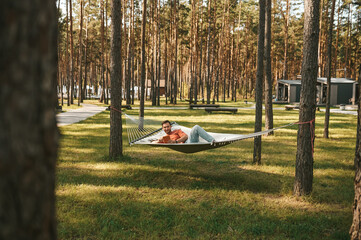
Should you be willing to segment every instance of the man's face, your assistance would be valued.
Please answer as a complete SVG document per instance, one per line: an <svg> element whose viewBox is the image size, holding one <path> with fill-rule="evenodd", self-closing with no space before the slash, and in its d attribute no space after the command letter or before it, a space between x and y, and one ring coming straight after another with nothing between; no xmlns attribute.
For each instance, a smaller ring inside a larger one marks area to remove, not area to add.
<svg viewBox="0 0 361 240"><path fill-rule="evenodd" d="M168 123L164 123L162 126L163 131L167 134L169 134L171 131L171 125Z"/></svg>

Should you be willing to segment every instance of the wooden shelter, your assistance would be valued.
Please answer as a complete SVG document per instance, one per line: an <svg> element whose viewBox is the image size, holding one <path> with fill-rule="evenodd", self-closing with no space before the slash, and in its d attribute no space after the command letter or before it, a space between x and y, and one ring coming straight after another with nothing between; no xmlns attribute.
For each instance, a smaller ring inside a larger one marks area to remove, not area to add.
<svg viewBox="0 0 361 240"><path fill-rule="evenodd" d="M353 80L345 78L331 78L331 96L330 103L331 105L348 104L354 104L356 97L356 82ZM327 88L327 78L322 77L324 78L318 78L317 81L317 103L320 104L326 104Z"/></svg>
<svg viewBox="0 0 361 240"><path fill-rule="evenodd" d="M330 105L349 104L355 104L358 97L358 84L353 80L345 78L331 78L331 98ZM292 103L300 102L301 80L278 80L276 87L276 102ZM321 77L323 78L317 78L317 104L326 104L327 88L327 78Z"/></svg>
<svg viewBox="0 0 361 240"><path fill-rule="evenodd" d="M300 101L301 81L302 80L279 80L277 81L276 90L276 102L282 102L289 103L298 102Z"/></svg>

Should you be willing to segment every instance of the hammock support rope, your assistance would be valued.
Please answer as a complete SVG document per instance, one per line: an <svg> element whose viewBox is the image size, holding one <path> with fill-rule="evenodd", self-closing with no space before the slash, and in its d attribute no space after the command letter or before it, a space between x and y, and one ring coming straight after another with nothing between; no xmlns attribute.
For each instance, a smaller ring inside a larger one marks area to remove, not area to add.
<svg viewBox="0 0 361 240"><path fill-rule="evenodd" d="M201 138L199 143L185 143L181 144L177 143L154 143L154 141L165 135L164 131L159 127L160 121L145 120L144 118L136 119L134 117L124 114L126 117L126 121L129 145L138 144L147 145L155 147L166 147L180 152L187 153L193 153L202 151L221 147L242 140L257 137L274 131L283 128L289 127L293 125L310 124L311 136L314 136L313 129L313 124L314 120L306 122L302 122L290 123L282 126L267 130L244 135L238 134L234 134L216 133L208 132L211 136L215 138L215 142L213 144L208 142ZM184 132L189 136L191 129L180 125L175 122L171 122L172 130L176 129L180 129ZM310 140L313 142L314 137Z"/></svg>

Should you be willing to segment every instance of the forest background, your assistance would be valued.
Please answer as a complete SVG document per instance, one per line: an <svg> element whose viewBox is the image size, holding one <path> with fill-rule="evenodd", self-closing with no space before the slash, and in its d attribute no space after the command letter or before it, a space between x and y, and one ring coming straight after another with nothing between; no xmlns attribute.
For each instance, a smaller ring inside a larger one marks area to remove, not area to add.
<svg viewBox="0 0 361 240"><path fill-rule="evenodd" d="M193 0L189 1L163 0L148 0L146 24L146 78L150 92L146 91L147 99L152 101L152 105L160 105L160 87L165 86L165 103L177 103L177 99L188 99L195 102L199 101L208 102L254 98L256 76L258 9L258 2L253 0L245 1L228 0L224 1L214 1ZM75 96L81 93L78 103L89 96L90 91L85 91L87 85L93 87L93 93L102 88L100 99L108 103L109 95L107 90L110 86L110 42L111 32L110 0L58 0L60 30L58 51L59 59L58 84L61 97L61 104L64 104L63 96L68 97L68 104L72 104ZM272 0L272 41L271 45L272 77L274 85L278 79L296 79L300 77L301 69L303 38L303 1ZM337 0L335 12L332 51L332 77L345 77L357 80L357 68L360 64L361 16L360 6L361 1L345 1ZM134 99L140 99L140 91L133 91L140 82L142 6L142 1L131 1L123 0L122 5L122 38L123 96L128 105L134 103ZM319 66L318 76L326 77L328 30L332 1L321 0L319 49L318 58Z"/></svg>

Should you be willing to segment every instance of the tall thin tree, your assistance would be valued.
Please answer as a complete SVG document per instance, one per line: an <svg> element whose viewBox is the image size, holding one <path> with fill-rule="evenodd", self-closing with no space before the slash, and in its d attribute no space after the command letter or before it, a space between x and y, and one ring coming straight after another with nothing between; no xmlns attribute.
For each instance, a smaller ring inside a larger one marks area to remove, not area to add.
<svg viewBox="0 0 361 240"><path fill-rule="evenodd" d="M70 64L70 84L71 88L70 93L70 104L74 104L74 93L75 89L74 84L75 83L74 76L74 71L75 73L74 66L74 50L73 31L73 26L72 7L72 0L69 0L69 6L70 24ZM68 100L69 102L69 99Z"/></svg>
<svg viewBox="0 0 361 240"><path fill-rule="evenodd" d="M272 69L271 64L272 60L271 55L271 16L272 0L266 0L266 8L265 12L266 16L265 39L265 75L266 73L265 80L265 130L268 130L273 128L273 118L272 97L272 88L273 90L272 83ZM273 135L273 132L271 132L267 135Z"/></svg>
<svg viewBox="0 0 361 240"><path fill-rule="evenodd" d="M78 106L80 106L80 104L82 101L82 73L83 75L82 66L82 55L83 43L82 39L83 21L83 0L80 0L80 17L79 38L79 58L78 63L79 61L78 70Z"/></svg>
<svg viewBox="0 0 361 240"><path fill-rule="evenodd" d="M316 89L318 61L318 55L319 21L319 0L306 0L305 3L304 28L303 39L304 44L303 49L302 75L300 103L299 122L305 123L299 125L297 141L296 167L295 172L294 193L296 195L305 195L310 194L312 190L313 174L313 158L314 130L316 103Z"/></svg>
<svg viewBox="0 0 361 240"><path fill-rule="evenodd" d="M331 90L331 82L332 54L332 44L333 26L334 18L335 4L335 0L332 0L332 4L331 15L329 23L328 41L327 56L327 88L326 105L326 109L324 126L324 130L323 137L328 139L329 135L329 128L330 110Z"/></svg>
<svg viewBox="0 0 361 240"><path fill-rule="evenodd" d="M109 154L110 158L118 158L122 156L122 118L121 114L122 92L122 59L121 55L122 47L122 38L121 31L122 19L122 15L121 0L112 0L112 6L111 10L112 16L112 26L111 49L111 104L112 106L110 114L110 141Z"/></svg>
<svg viewBox="0 0 361 240"><path fill-rule="evenodd" d="M286 13L284 17L285 21L284 32L285 36L284 37L284 54L283 73L283 79L288 79L288 43L289 35L288 31L289 27L289 22L290 4L290 0L286 0Z"/></svg>
<svg viewBox="0 0 361 240"><path fill-rule="evenodd" d="M161 25L160 21L161 11L160 13L161 7L161 2L162 1L158 0L157 17L157 21L158 45L158 54L157 59L158 57L157 66L158 66L157 71L157 81L158 79L157 88L157 106L160 106L160 93L161 75Z"/></svg>
<svg viewBox="0 0 361 240"><path fill-rule="evenodd" d="M105 99L105 80L104 76L105 72L104 57L105 53L104 48L104 10L104 0L100 0L100 11L101 23L100 27L101 35L101 72L100 70L101 76L102 88L102 92L100 100L102 103Z"/></svg>
<svg viewBox="0 0 361 240"><path fill-rule="evenodd" d="M143 129L143 122L144 114L145 94L145 82L146 72L145 61L146 63L145 54L145 44L146 24L146 18L147 4L147 0L143 0L142 22L141 37L141 87L140 91L141 91L140 105L139 116L141 121L140 122L139 129Z"/></svg>
<svg viewBox="0 0 361 240"><path fill-rule="evenodd" d="M69 0L66 0L66 39L65 59L66 69L66 77L67 95L67 106L70 106L70 95L71 97L70 80L71 82L70 76L69 57Z"/></svg>
<svg viewBox="0 0 361 240"><path fill-rule="evenodd" d="M175 50L174 59L174 82L173 95L174 99L173 103L176 104L177 104L177 89L178 89L177 85L178 77L177 79L178 67L178 0L174 0L173 7L174 7L173 11L174 17L174 52Z"/></svg>
<svg viewBox="0 0 361 240"><path fill-rule="evenodd" d="M263 96L262 91L264 75L264 49L265 43L264 45L265 31L265 0L259 0L259 15L258 38L257 62L256 94L256 97L255 95L256 103L255 126L255 132L258 132L262 130L262 100ZM254 146L253 163L261 164L261 136L257 136L259 137L254 138Z"/></svg>
<svg viewBox="0 0 361 240"><path fill-rule="evenodd" d="M211 92L211 85L210 80L211 82L210 75L210 63L211 39L211 12L212 0L208 0L208 17L207 36L207 48L206 52L207 68L206 87L207 104L210 104Z"/></svg>
<svg viewBox="0 0 361 240"><path fill-rule="evenodd" d="M132 14L133 0L131 0L131 6L129 18L128 40L128 52L127 71L127 75L126 73L127 78L126 99L126 104L131 104L131 93L130 88L131 90L131 84L132 76L131 71L133 52L133 48L132 29Z"/></svg>

